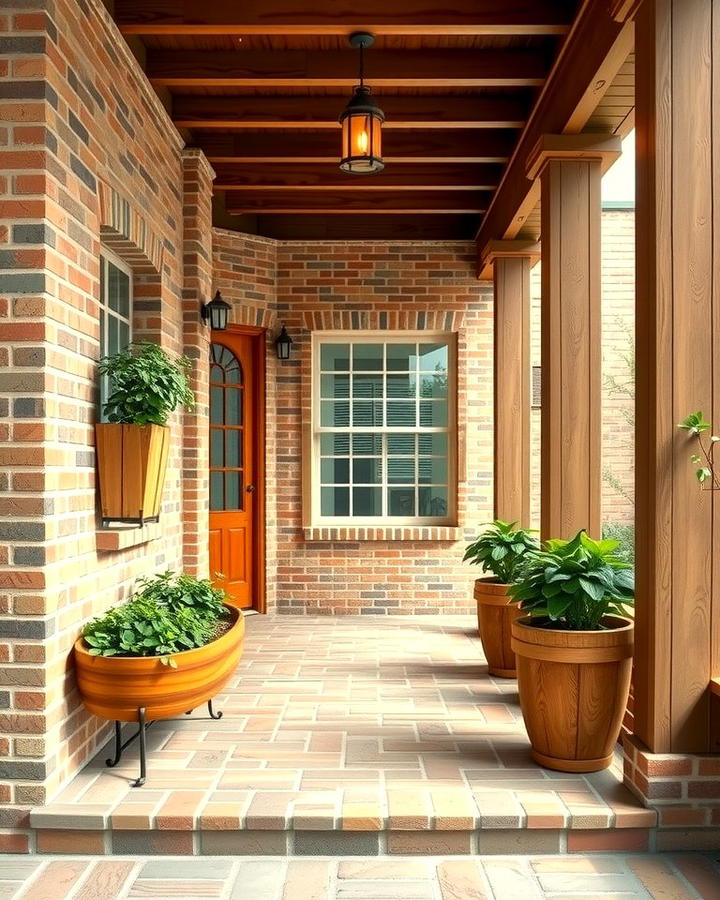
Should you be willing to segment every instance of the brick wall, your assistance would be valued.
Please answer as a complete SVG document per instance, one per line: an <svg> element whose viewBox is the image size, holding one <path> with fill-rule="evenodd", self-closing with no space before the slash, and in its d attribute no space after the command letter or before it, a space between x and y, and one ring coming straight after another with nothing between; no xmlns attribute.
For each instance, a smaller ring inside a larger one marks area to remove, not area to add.
<svg viewBox="0 0 720 900"><path fill-rule="evenodd" d="M276 477L268 476L269 541L274 541L270 566L277 612L330 614L457 613L473 610L470 585L476 573L460 562L465 543L492 514L492 391L492 306L489 288L475 279L475 247L469 243L274 242L216 229L214 240L216 284L235 307L232 317L247 324L270 324L270 342L283 322L294 340L292 359L281 364L270 347L273 372L268 373L268 459L275 447ZM459 488L460 529L444 540L393 540L309 540L303 525L302 494L302 438L303 408L309 399L310 334L314 328L372 328L377 326L392 329L434 328L460 331L459 373L459 407L464 420L465 474Z"/></svg>
<svg viewBox="0 0 720 900"><path fill-rule="evenodd" d="M126 596L138 575L182 565L184 521L200 521L208 501L203 495L192 509L181 487L182 415L172 417L172 446L161 521L155 540L115 552L99 552L96 526L93 423L96 415L96 363L99 353L99 256L103 241L134 267L136 335L153 337L174 353L193 345L198 358L202 340L196 339L198 291L209 278L209 179L183 212L183 143L99 0L58 0L52 3L24 3L0 16L0 86L3 126L0 130L0 296L0 542L0 802L19 805L0 817L0 849L24 850L24 835L3 833L1 829L23 824L23 807L42 802L85 761L108 734L109 725L87 714L80 704L68 659L73 642L84 621ZM189 225L194 211L201 228L192 250L207 263L188 258L191 281L184 300L196 310L183 332L183 229Z"/></svg>
<svg viewBox="0 0 720 900"><path fill-rule="evenodd" d="M602 520L604 524L631 525L634 518L634 461L633 457L634 363L635 246L634 241L635 214L633 209L604 209L602 215L602 423ZM531 518L534 527L539 527L540 515L540 409L533 409L531 426ZM531 273L532 313L532 366L540 366L540 263Z"/></svg>

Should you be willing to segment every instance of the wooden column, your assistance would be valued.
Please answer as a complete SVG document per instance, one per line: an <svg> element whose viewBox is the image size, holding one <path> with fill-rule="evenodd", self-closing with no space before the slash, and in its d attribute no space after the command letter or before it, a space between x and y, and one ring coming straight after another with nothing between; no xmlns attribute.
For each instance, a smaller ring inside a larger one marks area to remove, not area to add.
<svg viewBox="0 0 720 900"><path fill-rule="evenodd" d="M492 241L482 255L482 265L493 267L494 297L494 514L496 518L530 527L530 424L531 402L530 335L530 270L539 257L539 246L535 242L519 241Z"/></svg>
<svg viewBox="0 0 720 900"><path fill-rule="evenodd" d="M583 528L593 537L601 537L601 339L600 332L601 268L601 175L620 153L620 142L617 138L599 139L597 135L547 136L541 140L529 159L528 177L541 179L542 292L541 364L542 368L541 457L541 536L545 538L570 537Z"/></svg>
<svg viewBox="0 0 720 900"><path fill-rule="evenodd" d="M636 535L637 553L635 692L635 735L653 752L693 753L720 750L720 742L713 733L708 681L720 674L720 492L701 491L688 458L693 445L675 425L690 412L702 410L720 431L720 16L714 0L644 0L636 25L637 235Z"/></svg>

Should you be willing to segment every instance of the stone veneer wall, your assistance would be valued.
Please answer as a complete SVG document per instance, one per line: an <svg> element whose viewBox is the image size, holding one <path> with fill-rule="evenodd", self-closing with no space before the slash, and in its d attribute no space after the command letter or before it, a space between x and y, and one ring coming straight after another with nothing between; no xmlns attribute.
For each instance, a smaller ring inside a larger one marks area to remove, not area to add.
<svg viewBox="0 0 720 900"><path fill-rule="evenodd" d="M128 261L134 269L135 336L152 338L174 353L186 349L198 360L207 341L198 324L198 298L206 297L210 281L210 188L212 173L201 154L183 152L183 143L100 0L38 0L4 8L0 21L0 98L3 124L0 135L0 415L0 804L16 804L0 812L0 850L24 851L27 837L7 830L23 824L26 807L42 803L82 765L109 734L110 725L86 713L79 700L68 656L82 623L126 596L139 575L183 565L184 527L193 535L184 555L191 568L205 569L206 547L196 540L207 505L206 458L207 427L183 429L183 415L171 417L172 447L160 525L147 528L145 543L110 552L101 550L113 536L97 535L94 438L97 396L99 257L103 242ZM207 372L201 369L194 378L202 416L207 410ZM184 232L190 240L184 260Z"/></svg>

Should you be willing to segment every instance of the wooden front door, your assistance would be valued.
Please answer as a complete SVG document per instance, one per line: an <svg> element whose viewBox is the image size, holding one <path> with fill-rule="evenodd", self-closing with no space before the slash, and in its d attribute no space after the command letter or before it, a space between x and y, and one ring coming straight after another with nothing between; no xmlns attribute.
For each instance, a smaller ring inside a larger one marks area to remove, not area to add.
<svg viewBox="0 0 720 900"><path fill-rule="evenodd" d="M219 587L224 589L233 603L242 608L257 606L259 569L257 540L259 504L259 486L256 482L260 467L258 449L259 444L257 378L257 338L253 335L228 332L213 332L210 352L210 572Z"/></svg>

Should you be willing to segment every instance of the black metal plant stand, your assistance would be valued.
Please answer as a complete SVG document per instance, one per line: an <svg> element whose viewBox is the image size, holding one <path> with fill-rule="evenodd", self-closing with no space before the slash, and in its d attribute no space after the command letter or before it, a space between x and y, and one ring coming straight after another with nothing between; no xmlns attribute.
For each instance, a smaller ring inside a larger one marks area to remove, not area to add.
<svg viewBox="0 0 720 900"><path fill-rule="evenodd" d="M122 722L115 720L115 745L114 758L105 760L107 767L115 767L121 761L124 750L139 737L140 757L140 768L139 777L132 782L132 787L141 787L146 783L147 769L146 732L157 720L146 722L146 708L138 708L138 731L122 742L121 738ZM211 719L216 720L223 718L223 711L214 712L211 699L207 701L208 713ZM191 714L193 710L188 710L185 715Z"/></svg>

